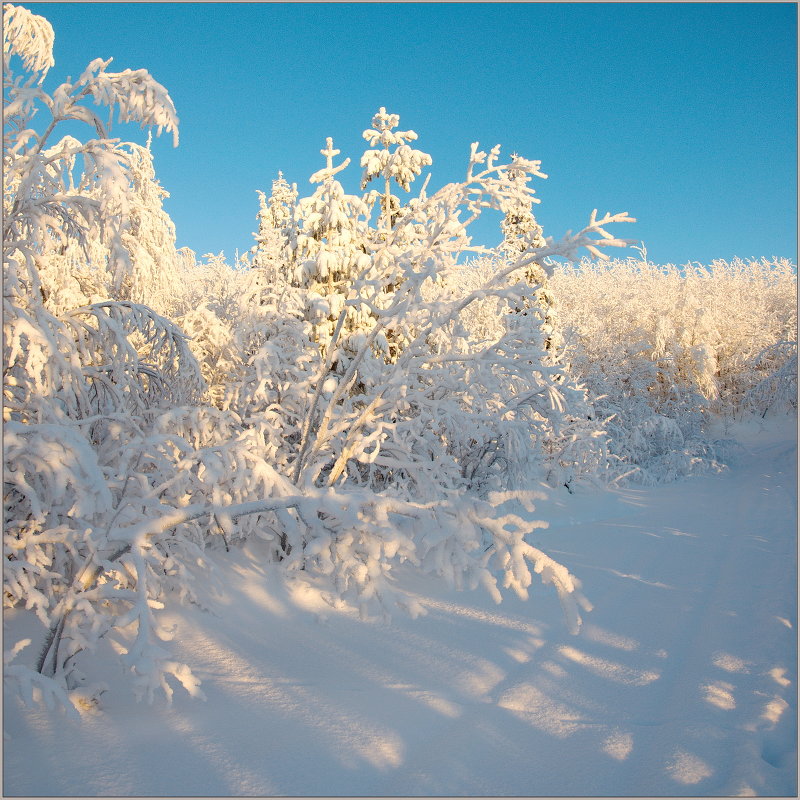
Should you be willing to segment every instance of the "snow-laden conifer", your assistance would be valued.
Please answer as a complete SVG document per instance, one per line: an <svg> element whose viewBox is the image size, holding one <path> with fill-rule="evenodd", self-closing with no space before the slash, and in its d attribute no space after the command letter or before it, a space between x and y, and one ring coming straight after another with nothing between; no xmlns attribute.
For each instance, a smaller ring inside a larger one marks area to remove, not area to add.
<svg viewBox="0 0 800 800"><path fill-rule="evenodd" d="M393 180L408 193L412 181L420 174L423 167L432 164L431 156L411 147L408 143L417 140L417 134L412 130L404 131L394 130L399 124L399 115L387 113L384 106L373 116L371 129L365 130L362 135L372 148L364 152L360 162L363 169L360 188L364 189L374 179L383 177L384 185L380 200L381 211L379 228L388 229L393 226L400 208L400 200L391 193L391 181Z"/></svg>
<svg viewBox="0 0 800 800"><path fill-rule="evenodd" d="M287 282L290 276L285 274L287 257L285 251L290 241L294 241L294 228L297 211L296 204L298 193L295 183L290 186L279 171L278 178L273 181L270 197L266 197L265 193L259 190L258 232L253 234L257 243L252 249L252 268L258 270L265 285L274 285Z"/></svg>
<svg viewBox="0 0 800 800"><path fill-rule="evenodd" d="M364 239L369 208L361 198L346 194L342 185L334 176L350 165L349 157L336 167L332 160L341 153L328 136L325 147L320 151L326 161L326 166L312 175L309 181L318 184L314 194L299 201L299 225L294 246L294 283L307 289L307 316L323 349L334 332L335 321L344 307L351 283L358 272L362 271L369 262L365 252ZM348 328L358 327L367 310L351 307L347 309Z"/></svg>

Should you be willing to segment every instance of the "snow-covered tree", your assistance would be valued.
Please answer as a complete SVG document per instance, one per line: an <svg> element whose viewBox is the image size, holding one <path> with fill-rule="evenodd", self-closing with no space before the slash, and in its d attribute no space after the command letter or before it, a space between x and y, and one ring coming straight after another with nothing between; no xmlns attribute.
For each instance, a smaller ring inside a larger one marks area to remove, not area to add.
<svg viewBox="0 0 800 800"><path fill-rule="evenodd" d="M257 244L250 250L253 254L252 268L260 271L264 285L276 285L286 282L290 276L286 275L288 256L287 248L294 235L295 218L297 213L296 203L298 195L296 184L289 185L283 177L283 173L279 172L277 179L272 182L272 190L269 198L259 189L258 232L253 234Z"/></svg>
<svg viewBox="0 0 800 800"><path fill-rule="evenodd" d="M296 237L294 257L296 262L295 282L308 290L308 316L324 347L332 334L335 321L342 309L352 281L357 273L363 270L370 261L365 252L364 239L369 209L361 198L346 194L342 185L334 176L348 166L350 158L335 167L332 160L340 153L329 136L321 153L326 158L326 166L311 176L309 181L318 185L312 196L301 200L299 204L300 226ZM347 319L352 321L353 313L351 309Z"/></svg>
<svg viewBox="0 0 800 800"><path fill-rule="evenodd" d="M388 230L394 225L401 206L399 198L391 194L391 181L393 180L408 193L411 181L420 174L423 167L432 164L431 156L412 147L407 143L417 140L417 134L412 130L405 131L393 130L399 123L399 115L387 113L385 107L381 107L372 120L372 128L364 131L362 135L372 148L364 152L360 162L363 169L361 184L362 191L373 179L383 178L384 185L380 200L381 211L379 229Z"/></svg>
<svg viewBox="0 0 800 800"><path fill-rule="evenodd" d="M519 325L510 322L493 339L472 342L462 318L472 304L490 295L515 304L531 289L526 282L504 284L505 279L536 261L547 271L546 255L570 253L608 222L628 219L625 215L595 220L577 236L523 255L466 296L455 288L459 274L459 255L473 251L466 228L485 208L505 208L530 190L508 176L507 165L497 166L498 147L488 156L474 146L466 181L449 185L429 197L423 191L376 248L371 270L354 283L347 305L371 303L375 322L364 331L353 358L335 332L327 359L341 359L348 367L327 400L323 399L327 373L323 372L304 430L304 441L295 469L296 481L306 472L314 483L330 469L327 480L337 480L350 462L353 479L377 486L417 487L418 491L436 491L426 465L436 460L436 471L446 478L448 488L467 487L470 474L478 485L488 480L489 475L478 476L464 464L488 447L485 463L491 462L494 470L520 462L502 451L512 441L527 442L531 435L520 409L535 398L558 405L556 381L537 382L542 373L542 342L522 334ZM405 345L385 362L367 357L390 328ZM517 434L501 435L489 421L505 419L517 423ZM384 294L381 306L373 300L388 278L395 290ZM538 173L538 162L515 161L515 168ZM481 415L491 432L477 437L472 433ZM431 287L441 283L446 291L431 294ZM390 274L377 258L385 255ZM602 244L621 244L611 237ZM517 394L527 401L511 400ZM353 349L352 333L347 343Z"/></svg>
<svg viewBox="0 0 800 800"><path fill-rule="evenodd" d="M532 203L541 201L531 194L521 193L519 197L514 200L505 211L500 227L504 237L501 249L513 258L517 257L529 248L542 248L547 244L541 227L536 220L532 210ZM513 163L517 158L517 154L512 154L512 164L508 171L509 180L525 184L529 181L531 176L523 169L515 169Z"/></svg>
<svg viewBox="0 0 800 800"><path fill-rule="evenodd" d="M531 193L520 193L520 198L512 202L506 209L500 226L504 237L499 249L507 259L513 260L518 258L529 248L538 249L547 245L542 229L536 220L532 208L533 204L541 201ZM545 334L545 348L550 351L557 351L562 343L556 309L556 299L549 287L546 272L534 261L525 268L525 279L533 289L530 297L525 299L523 306L515 311L522 314L537 313L542 316ZM509 178L524 185L531 177L523 170L514 169L513 162L517 156L512 154L512 165L509 170Z"/></svg>

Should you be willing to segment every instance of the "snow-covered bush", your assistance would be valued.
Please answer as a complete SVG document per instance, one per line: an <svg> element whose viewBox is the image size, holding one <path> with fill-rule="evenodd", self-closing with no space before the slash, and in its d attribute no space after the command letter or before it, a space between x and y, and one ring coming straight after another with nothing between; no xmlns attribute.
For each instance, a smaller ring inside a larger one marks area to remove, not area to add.
<svg viewBox="0 0 800 800"><path fill-rule="evenodd" d="M509 281L509 276L549 255L572 253L577 246L593 244L590 235L609 222L628 219L623 215L592 221L578 236L537 248L528 248L469 293L462 292L460 255L481 250L470 245L466 226L486 208L500 209L523 202L533 191L512 173L539 174L538 163L517 159L510 165L497 165L498 148L488 155L473 147L466 181L450 184L429 197L424 191L395 213L391 227L386 227L385 211L379 216L379 235L369 236L364 270L350 284L303 429L303 440L294 471L293 480L308 484L345 480L401 495L508 486L546 461L531 417L566 420L564 393L555 376L558 367L546 363L540 316L507 314L486 339L478 338L464 326L473 305L491 296L508 309L518 308L534 289L527 281ZM361 329L345 334L348 307L370 309ZM621 244L610 236L601 243Z"/></svg>
<svg viewBox="0 0 800 800"><path fill-rule="evenodd" d="M514 329L517 339L516 349L509 350L511 371L518 373L516 380L510 380L510 371L494 383L502 393L511 384L526 398L517 410L524 418L523 450L505 458L504 462L520 470L517 480L529 481L533 478L557 486L570 488L574 478L603 479L607 468L606 436L585 390L564 362L562 351L554 346L560 337L553 293L547 287L547 278L543 268L537 267L542 273L542 283L530 285L530 275L523 270L509 275L507 280L519 279L516 285L518 293L510 301L492 293L473 302L460 315L472 348L503 337L506 328ZM500 271L509 267L509 259L503 253L470 260L456 267L447 283L456 296L477 292ZM544 291L548 296L546 303L540 300ZM491 417L496 423L498 416L494 412Z"/></svg>
<svg viewBox="0 0 800 800"><path fill-rule="evenodd" d="M76 82L61 84L50 96L40 87L45 72L52 64L52 30L47 21L19 7L4 6L4 218L3 222L4 492L4 605L22 605L34 611L49 631L34 669L12 663L6 674L28 692L62 700L81 683L74 657L113 630L128 640L128 666L147 692L171 671L193 691L190 674L163 655L154 643L159 628L151 613L175 572L198 561L188 539L168 536L138 541L114 539L115 524L151 513L159 497L149 487L148 462L156 457L147 427L164 407L195 402L203 388L198 366L181 331L169 319L129 297L143 281L157 282L155 271L136 273L146 246L148 160L143 149L108 138L107 128L86 101L91 99L119 112L120 119L177 132L177 118L169 95L145 71L108 73L108 61L94 60ZM81 141L70 135L48 144L65 120L85 121L99 137ZM45 112L51 117L41 134L33 128L35 114ZM32 75L15 75L12 66L17 55ZM9 649L13 658L22 648L21 643ZM166 217L154 227L168 230Z"/></svg>

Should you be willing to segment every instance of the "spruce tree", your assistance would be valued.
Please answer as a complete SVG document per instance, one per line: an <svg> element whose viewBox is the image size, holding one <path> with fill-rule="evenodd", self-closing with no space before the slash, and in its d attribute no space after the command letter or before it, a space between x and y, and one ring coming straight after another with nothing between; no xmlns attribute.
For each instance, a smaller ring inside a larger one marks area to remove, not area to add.
<svg viewBox="0 0 800 800"><path fill-rule="evenodd" d="M535 199L530 195L520 192L519 197L506 211L500 227L504 237L500 248L509 260L517 259L530 250L543 248L547 246L542 227L538 223L531 208ZM543 318L542 330L545 334L545 346L548 351L556 349L562 344L563 338L560 333L555 306L555 299L548 285L547 274L543 267L534 260L525 267L525 279L531 287L535 287L532 298L525 303L525 308L539 308ZM530 176L526 171L513 168L513 164L518 158L517 154L512 154L512 166L508 171L508 178L522 187L530 180ZM521 313L528 313L524 309L517 309Z"/></svg>
<svg viewBox="0 0 800 800"><path fill-rule="evenodd" d="M361 182L362 191L374 178L384 178L384 188L381 197L381 213L379 227L381 231L389 231L396 221L400 210L400 199L391 194L391 181L394 180L404 191L409 191L411 181L421 173L422 167L433 164L429 154L411 148L407 143L419 138L413 130L403 131L393 131L399 123L399 115L387 113L384 106L372 118L372 129L365 130L361 136L373 147L363 153L360 164L364 169Z"/></svg>
<svg viewBox="0 0 800 800"><path fill-rule="evenodd" d="M311 197L302 199L299 204L300 224L294 244L294 266L293 283L308 289L308 317L315 329L315 335L324 347L334 330L337 318L342 310L355 275L366 268L370 262L365 250L366 219L369 213L368 205L359 197L346 194L342 185L334 176L350 164L349 158L336 167L332 160L341 152L334 148L332 138L328 137L324 148L320 151L326 160L326 166L311 176L310 181L319 185ZM357 327L359 317L369 312L350 307L347 315L348 329Z"/></svg>
<svg viewBox="0 0 800 800"><path fill-rule="evenodd" d="M280 170L277 179L273 180L271 194L268 200L264 192L258 190L260 208L257 217L259 227L258 232L253 234L257 244L250 250L253 255L252 268L259 270L263 282L268 286L275 286L288 280L285 267L287 259L286 248L294 233L295 220L297 211L296 206L298 193L296 183L290 186Z"/></svg>

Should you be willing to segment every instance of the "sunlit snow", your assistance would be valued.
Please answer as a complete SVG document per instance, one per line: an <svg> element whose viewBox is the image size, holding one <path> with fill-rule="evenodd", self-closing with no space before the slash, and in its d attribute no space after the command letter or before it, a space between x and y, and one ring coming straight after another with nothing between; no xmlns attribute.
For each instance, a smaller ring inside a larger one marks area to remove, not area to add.
<svg viewBox="0 0 800 800"><path fill-rule="evenodd" d="M595 606L578 637L567 635L556 599L541 591L527 603L509 597L498 607L483 593L454 593L415 577L413 591L430 610L425 618L361 621L351 607L332 608L309 580L286 581L250 548L213 554L225 587L216 615L189 607L171 612L168 620L177 624L177 656L192 662L208 699L202 703L176 694L172 708L136 705L116 674L97 664L96 671L114 690L98 709L83 709L80 723L42 711L25 712L14 697L6 704L5 793L171 795L175 794L516 795L794 795L796 670L794 633L795 511L787 493L767 508L761 499L765 485L792 488L796 473L794 447L773 459L774 444L794 441L795 423L778 421L743 433L749 458L729 472L650 489L580 494L566 500L555 493L543 504L566 563L578 575ZM6 614L6 636L37 635L22 613ZM759 549L749 536L755 524L769 546ZM766 580L775 589L767 595L757 590ZM695 536L669 536L675 526ZM633 581L621 576L634 571L645 580ZM722 567L728 579L714 580Z"/></svg>

